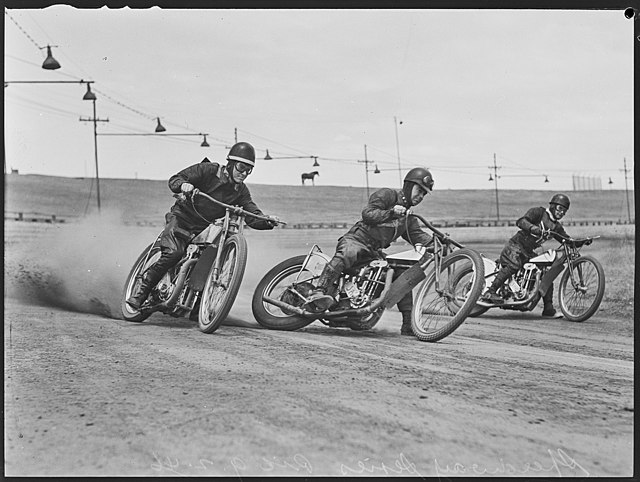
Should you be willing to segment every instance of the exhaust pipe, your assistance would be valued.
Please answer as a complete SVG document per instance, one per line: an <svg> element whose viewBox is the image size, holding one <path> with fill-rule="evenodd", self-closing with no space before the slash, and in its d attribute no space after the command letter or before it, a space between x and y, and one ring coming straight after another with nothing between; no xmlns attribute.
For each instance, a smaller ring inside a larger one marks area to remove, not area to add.
<svg viewBox="0 0 640 482"><path fill-rule="evenodd" d="M329 311L328 312L316 313L305 310L267 296L263 295L262 300L273 305L285 310L293 312L298 315L306 318L319 319L328 319L349 316L359 316L369 314L375 311L382 306L392 283L392 278L395 271L391 268L386 272L385 286L380 296L371 304L365 307L357 309L343 310L333 312Z"/></svg>

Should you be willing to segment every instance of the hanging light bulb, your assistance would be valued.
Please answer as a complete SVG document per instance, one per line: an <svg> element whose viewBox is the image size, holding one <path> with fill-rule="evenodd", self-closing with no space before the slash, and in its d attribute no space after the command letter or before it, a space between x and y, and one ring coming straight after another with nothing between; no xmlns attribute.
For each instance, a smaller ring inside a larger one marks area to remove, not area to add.
<svg viewBox="0 0 640 482"><path fill-rule="evenodd" d="M376 163L375 167L374 174L379 174L381 172L378 167Z"/></svg>
<svg viewBox="0 0 640 482"><path fill-rule="evenodd" d="M608 184L613 184L613 182L610 176L609 179Z"/></svg>
<svg viewBox="0 0 640 482"><path fill-rule="evenodd" d="M320 166L317 160L317 156L311 156L314 158L314 162L313 167L317 167Z"/></svg>
<svg viewBox="0 0 640 482"><path fill-rule="evenodd" d="M494 180L491 174L490 173L488 181L493 181Z"/></svg>
<svg viewBox="0 0 640 482"><path fill-rule="evenodd" d="M543 182L548 183L549 183L548 176L545 175L545 181Z"/></svg>
<svg viewBox="0 0 640 482"><path fill-rule="evenodd" d="M157 125L155 129L155 132L165 132L166 130L162 125L160 122L160 120L158 116L157 118Z"/></svg>
<svg viewBox="0 0 640 482"><path fill-rule="evenodd" d="M87 92L84 94L83 99L84 100L96 100L96 98L95 94L91 91L89 82L88 84L87 82Z"/></svg>
<svg viewBox="0 0 640 482"><path fill-rule="evenodd" d="M47 56L45 60L42 65L42 68L48 70L55 70L60 68L61 67L59 63L54 59L52 55L51 48L48 44L47 46Z"/></svg>
<svg viewBox="0 0 640 482"><path fill-rule="evenodd" d="M270 156L268 149L266 151L266 156L263 158L266 160L270 160L274 159Z"/></svg>
<svg viewBox="0 0 640 482"><path fill-rule="evenodd" d="M207 135L203 135L203 139L204 137L202 144L201 142L201 147L210 147L210 146L207 141L206 136Z"/></svg>

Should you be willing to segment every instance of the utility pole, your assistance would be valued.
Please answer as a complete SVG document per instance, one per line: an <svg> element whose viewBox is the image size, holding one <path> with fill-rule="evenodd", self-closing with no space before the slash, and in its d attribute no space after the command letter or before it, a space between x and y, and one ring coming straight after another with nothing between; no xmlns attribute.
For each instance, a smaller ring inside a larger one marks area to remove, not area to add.
<svg viewBox="0 0 640 482"><path fill-rule="evenodd" d="M373 161L368 161L367 156L367 147L365 143L364 148L365 157L364 161L357 160L357 161L365 164L366 184L367 199L369 199L369 187L368 174L369 170L368 167L368 163Z"/></svg>
<svg viewBox="0 0 640 482"><path fill-rule="evenodd" d="M624 165L624 169L620 171L624 171L625 181L625 189L627 206L628 214L628 220L630 224L631 222L630 208L629 197L627 179L627 173L630 171L627 169L626 162L626 158L627 157L623 158Z"/></svg>
<svg viewBox="0 0 640 482"><path fill-rule="evenodd" d="M101 209L100 192L99 181L98 158L97 137L97 122L108 122L108 119L101 119L97 118L96 109L96 99L93 99L93 118L80 118L79 121L88 121L93 122L94 138L94 151L95 159L96 179L97 201L98 213Z"/></svg>
<svg viewBox="0 0 640 482"><path fill-rule="evenodd" d="M490 169L493 169L494 173L493 179L495 182L495 194L496 200L497 218L498 222L500 219L499 208L498 185L498 180L497 169L501 167L496 165L496 155L494 152L493 165L494 166L489 166ZM492 180L492 177L490 173L490 179L488 180Z"/></svg>
<svg viewBox="0 0 640 482"><path fill-rule="evenodd" d="M397 159L398 161L398 171L400 183L401 186L402 184L402 171L400 158L399 141L398 135L397 120L395 116L394 117L395 132L396 140Z"/></svg>

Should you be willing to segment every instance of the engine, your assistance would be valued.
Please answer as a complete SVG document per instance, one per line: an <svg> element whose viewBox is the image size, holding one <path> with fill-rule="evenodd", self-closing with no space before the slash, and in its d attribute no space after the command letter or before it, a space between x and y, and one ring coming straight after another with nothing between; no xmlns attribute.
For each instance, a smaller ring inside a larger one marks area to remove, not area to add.
<svg viewBox="0 0 640 482"><path fill-rule="evenodd" d="M360 269L358 273L354 275L345 275L343 284L340 290L342 294L341 305L347 301L350 307L356 309L365 306L378 297L384 287L384 280L386 272L388 268L388 262L384 260L374 260L367 265Z"/></svg>
<svg viewBox="0 0 640 482"><path fill-rule="evenodd" d="M521 269L515 274L509 284L509 288L515 300L519 301L525 299L531 290L535 288L538 275L540 271L536 265L532 263L525 263Z"/></svg>

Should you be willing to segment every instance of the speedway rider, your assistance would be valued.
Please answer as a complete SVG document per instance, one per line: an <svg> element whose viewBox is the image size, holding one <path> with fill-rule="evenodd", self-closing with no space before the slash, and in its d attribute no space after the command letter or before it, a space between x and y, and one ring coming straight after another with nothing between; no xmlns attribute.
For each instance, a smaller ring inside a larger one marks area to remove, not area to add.
<svg viewBox="0 0 640 482"><path fill-rule="evenodd" d="M507 243L500 254L500 263L501 267L488 290L480 300L494 304L501 304L505 301L497 292L504 282L513 275L530 259L536 255L535 250L551 237L561 242L563 238L551 232L558 233L563 236L569 237L560 222L570 207L570 201L567 195L558 193L551 198L548 208L540 207L535 207L528 210L525 215L517 220L516 224L520 229ZM551 284L545 293L541 293L544 305L542 317L559 318L563 314L557 313L553 305L553 284Z"/></svg>
<svg viewBox="0 0 640 482"><path fill-rule="evenodd" d="M416 248L431 243L431 237L421 229L416 218L406 215L408 209L420 203L426 194L432 192L434 181L431 174L426 168L418 167L410 170L405 177L402 189L382 188L371 195L366 206L362 212L362 218L346 234L339 238L335 254L325 267L318 281L317 286L308 299L305 308L317 312L325 311L335 304L335 284L342 272L356 264L366 263L381 256L380 250L386 248L400 236L410 243L415 243ZM397 304L399 310L402 314L401 335L412 335L411 323L412 295L410 290Z"/></svg>
<svg viewBox="0 0 640 482"><path fill-rule="evenodd" d="M171 192L189 194L196 188L221 202L231 205L237 205L254 214L265 216L253 201L248 188L244 182L255 166L255 151L251 143L239 142L232 146L228 154L226 167L210 162L206 159L200 163L189 166L171 177L168 182ZM140 279L126 302L135 310L139 310L153 288L170 268L176 265L182 257L190 240L206 228L210 221L224 216L225 208L206 200L193 199L197 209L196 213L192 204L177 200L165 217L166 223L160 239L161 257L142 274ZM273 221L261 220L247 216L245 223L252 228L260 230L271 230L277 225L277 217L273 217Z"/></svg>

